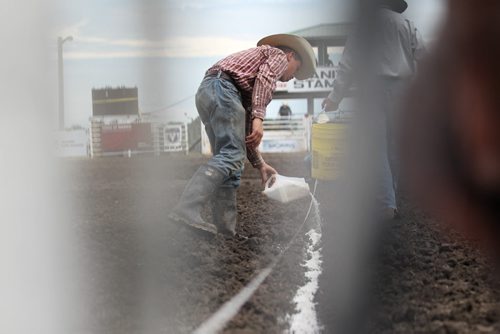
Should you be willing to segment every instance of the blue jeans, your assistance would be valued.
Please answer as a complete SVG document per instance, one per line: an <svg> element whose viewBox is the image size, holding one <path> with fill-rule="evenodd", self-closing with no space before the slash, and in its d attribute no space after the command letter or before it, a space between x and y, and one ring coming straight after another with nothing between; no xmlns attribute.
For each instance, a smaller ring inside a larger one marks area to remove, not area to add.
<svg viewBox="0 0 500 334"><path fill-rule="evenodd" d="M201 83L197 92L195 102L201 120L204 125L212 148L213 156L207 164L223 173L225 177L223 186L239 187L244 165L244 161L246 156L245 133L245 126L246 112L242 104L241 94L231 81L214 75L205 77Z"/></svg>
<svg viewBox="0 0 500 334"><path fill-rule="evenodd" d="M376 91L377 95L374 99L372 106L372 115L375 119L372 120L375 130L375 141L379 146L377 150L379 154L378 161L378 177L380 191L378 199L384 207L397 208L396 197L398 189L399 173L400 168L398 130L399 118L399 105L402 97L408 85L408 80L398 79L384 78L379 80Z"/></svg>

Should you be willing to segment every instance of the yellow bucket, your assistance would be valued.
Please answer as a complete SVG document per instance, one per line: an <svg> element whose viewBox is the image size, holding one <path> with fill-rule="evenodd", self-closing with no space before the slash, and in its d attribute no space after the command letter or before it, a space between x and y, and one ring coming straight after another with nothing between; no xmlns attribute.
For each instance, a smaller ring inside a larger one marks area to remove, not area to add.
<svg viewBox="0 0 500 334"><path fill-rule="evenodd" d="M340 166L345 148L347 123L342 123L337 123L312 124L311 142L312 158L312 177L321 180L334 180L338 177L341 168Z"/></svg>

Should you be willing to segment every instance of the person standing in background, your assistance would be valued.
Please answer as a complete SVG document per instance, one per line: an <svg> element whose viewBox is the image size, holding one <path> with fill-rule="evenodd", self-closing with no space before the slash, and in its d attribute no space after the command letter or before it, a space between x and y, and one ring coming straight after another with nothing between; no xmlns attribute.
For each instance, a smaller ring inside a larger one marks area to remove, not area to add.
<svg viewBox="0 0 500 334"><path fill-rule="evenodd" d="M279 116L282 117L286 117L290 118L292 115L292 111L288 104L286 103L284 103L280 106L279 111Z"/></svg>
<svg viewBox="0 0 500 334"><path fill-rule="evenodd" d="M399 164L398 143L398 105L407 87L417 70L417 61L423 56L424 48L419 32L412 22L402 15L409 5L403 0L379 0L375 3L376 8L373 22L364 23L364 27L370 26L375 28L366 34L371 38L364 38L362 33L350 35L340 61L331 93L322 101L322 107L327 111L335 111L353 84L357 85L354 78L368 78L369 84L363 83L363 87L370 87L368 92L363 90L363 97L370 106L367 117L373 117L372 124L377 154L374 163L377 171L376 176L376 197L379 214L384 218L392 219L398 216L396 196L398 185ZM359 73L356 77L353 72Z"/></svg>

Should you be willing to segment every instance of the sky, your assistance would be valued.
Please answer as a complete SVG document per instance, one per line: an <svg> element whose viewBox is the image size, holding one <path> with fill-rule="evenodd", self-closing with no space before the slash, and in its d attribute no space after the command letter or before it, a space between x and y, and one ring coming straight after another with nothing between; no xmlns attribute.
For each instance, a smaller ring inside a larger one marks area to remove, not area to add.
<svg viewBox="0 0 500 334"><path fill-rule="evenodd" d="M64 43L64 69L65 123L67 127L77 125L88 127L92 111L91 89L116 86L138 87L139 95L139 108L142 113L162 110L169 119L177 121L187 121L197 116L194 104L194 95L204 73L212 64L230 53L253 47L259 39L269 34L290 32L325 23L345 22L350 16L349 0L153 0L79 0L62 2L53 7L56 20L53 37L54 53L56 57L56 37L72 36L73 40ZM426 39L431 40L443 11L444 0L409 0L410 8L405 14L414 21ZM268 108L268 116L275 116L281 102L273 101ZM56 112L53 119L56 125L57 116ZM53 73L55 79L58 73Z"/></svg>

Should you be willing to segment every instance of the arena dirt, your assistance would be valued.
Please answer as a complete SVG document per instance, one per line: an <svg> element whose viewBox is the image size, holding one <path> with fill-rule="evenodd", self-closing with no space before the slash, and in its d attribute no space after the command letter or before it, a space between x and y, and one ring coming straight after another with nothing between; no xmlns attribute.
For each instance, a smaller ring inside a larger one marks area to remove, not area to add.
<svg viewBox="0 0 500 334"><path fill-rule="evenodd" d="M72 333L189 333L250 281L258 271L266 267L288 243L303 221L310 200L300 200L290 205L279 204L261 196L262 186L257 172L247 165L238 194L238 231L250 238L244 241L202 236L168 221L167 215L176 203L185 184L200 164L207 160L202 155L174 155L102 158L90 160L69 160L62 162L67 168L66 196L74 201L72 225L79 242L70 249L78 255L74 262L80 274L71 287L80 297L84 306L75 310L76 316L72 323ZM484 256L455 233L441 230L440 225L403 200L402 218L384 226L372 253L375 265L369 276L363 306L347 315L366 325L363 330L384 333L462 333L499 331L498 295L491 268ZM292 313L295 306L291 301L296 291L305 282L302 264L306 238L301 233L271 275L223 332L230 333L281 333L287 330L286 315ZM332 313L341 308L329 288L336 276L335 265L329 261L329 221L324 221L324 270L317 299L320 319L325 334L334 331L338 317ZM307 171L302 154L281 155L277 154L265 157L282 175L305 176ZM327 208L329 198L320 198L320 207ZM209 209L203 213L210 220Z"/></svg>

